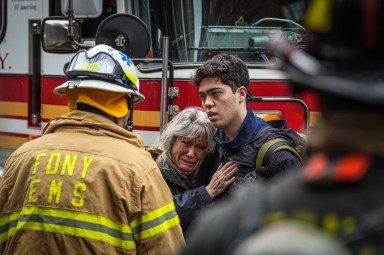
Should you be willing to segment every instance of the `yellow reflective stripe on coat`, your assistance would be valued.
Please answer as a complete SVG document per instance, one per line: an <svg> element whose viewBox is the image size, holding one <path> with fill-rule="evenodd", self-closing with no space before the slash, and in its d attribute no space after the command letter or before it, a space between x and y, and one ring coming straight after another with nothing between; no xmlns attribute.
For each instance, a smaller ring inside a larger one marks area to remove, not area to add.
<svg viewBox="0 0 384 255"><path fill-rule="evenodd" d="M145 239L158 235L179 224L180 222L178 216L176 212L174 203L172 202L160 208L149 213L145 214L140 217L133 220L130 224L135 239L139 242Z"/></svg>
<svg viewBox="0 0 384 255"><path fill-rule="evenodd" d="M20 211L18 211L7 215L0 218L0 243L4 242L5 241L12 236L13 236L16 230L17 223L20 217Z"/></svg>
<svg viewBox="0 0 384 255"><path fill-rule="evenodd" d="M11 214L0 218L0 242L4 242L18 230L30 230L54 233L85 238L99 241L107 243L110 245L124 249L136 250L136 244L129 225L120 223L101 216L86 213L67 210L49 208L33 207L24 207L21 212Z"/></svg>

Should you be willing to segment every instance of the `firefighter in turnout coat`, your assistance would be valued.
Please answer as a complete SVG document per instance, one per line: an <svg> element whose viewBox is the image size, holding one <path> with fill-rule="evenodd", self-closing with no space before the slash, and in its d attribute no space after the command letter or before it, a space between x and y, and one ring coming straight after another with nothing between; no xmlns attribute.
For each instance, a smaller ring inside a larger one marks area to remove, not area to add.
<svg viewBox="0 0 384 255"><path fill-rule="evenodd" d="M13 153L6 164L0 185L0 254L175 254L185 243L171 194L149 152L146 151L140 137L125 129L133 104L144 100L144 96L138 92L139 85L134 64L126 55L106 45L97 45L90 50L78 52L64 69L69 81L54 89L54 93L66 96L71 111L63 116L52 119L46 127L42 136L23 145Z"/></svg>

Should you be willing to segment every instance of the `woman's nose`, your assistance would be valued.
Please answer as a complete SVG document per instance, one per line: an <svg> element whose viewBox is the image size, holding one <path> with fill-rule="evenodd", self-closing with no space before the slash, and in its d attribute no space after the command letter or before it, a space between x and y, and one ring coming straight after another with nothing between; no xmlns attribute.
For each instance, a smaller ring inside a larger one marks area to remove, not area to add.
<svg viewBox="0 0 384 255"><path fill-rule="evenodd" d="M193 146L189 148L186 155L190 157L194 157L195 153L195 150Z"/></svg>

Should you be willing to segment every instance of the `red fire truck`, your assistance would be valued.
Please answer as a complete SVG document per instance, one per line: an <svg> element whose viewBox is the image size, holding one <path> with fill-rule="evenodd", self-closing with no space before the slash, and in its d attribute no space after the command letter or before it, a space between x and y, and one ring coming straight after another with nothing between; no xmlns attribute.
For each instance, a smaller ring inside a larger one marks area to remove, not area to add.
<svg viewBox="0 0 384 255"><path fill-rule="evenodd" d="M97 43L98 34L112 32L108 42L127 46L128 55L136 61L140 83L140 91L147 99L142 103L135 105L133 120L133 131L141 135L147 147L155 143L160 131L174 114L188 106L202 106L196 89L190 79L195 68L214 55L223 52L237 55L247 62L251 79L250 89L255 100L248 105L257 114L265 118L269 117L286 119L289 127L299 131L307 131L318 116L316 97L310 93L302 92L298 94L292 91L284 73L278 69L279 59L264 45L272 34L276 34L300 47L305 47L305 29L302 24L304 0L103 0L9 0L0 2L0 149L15 149L29 139L39 136L49 120L68 111L64 97L53 95L53 88L65 81L63 66L78 49ZM58 43L49 45L48 40L65 36L77 43L64 45ZM127 22L116 22L112 18L124 13L133 17Z"/></svg>

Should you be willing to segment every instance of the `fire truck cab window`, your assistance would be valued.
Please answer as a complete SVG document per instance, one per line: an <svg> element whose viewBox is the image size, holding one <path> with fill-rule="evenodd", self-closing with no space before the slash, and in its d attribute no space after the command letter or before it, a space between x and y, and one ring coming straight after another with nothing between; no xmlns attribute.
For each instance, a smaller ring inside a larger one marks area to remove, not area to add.
<svg viewBox="0 0 384 255"><path fill-rule="evenodd" d="M275 0L271 1L259 0L222 0L218 1L206 0L146 0L142 1L134 0L133 14L141 18L147 24L151 34L153 55L155 56L161 42L161 37L165 36L169 37L169 46L170 60L175 63L203 62L222 51L237 55L247 62L260 65L269 64L276 61L275 56L264 46L271 35L277 34L300 46L304 45L305 29L302 25L302 18L305 5L305 0Z"/></svg>

